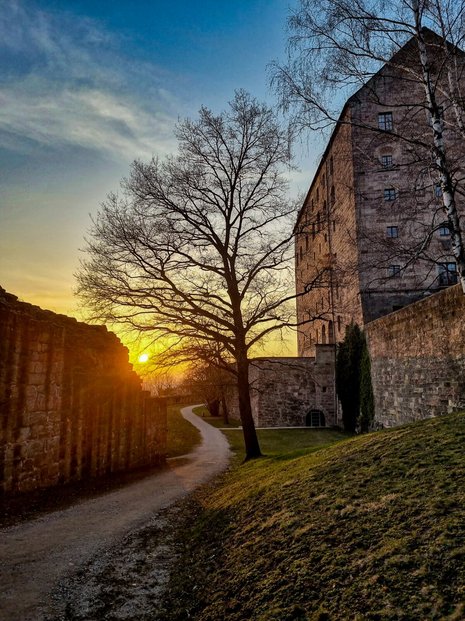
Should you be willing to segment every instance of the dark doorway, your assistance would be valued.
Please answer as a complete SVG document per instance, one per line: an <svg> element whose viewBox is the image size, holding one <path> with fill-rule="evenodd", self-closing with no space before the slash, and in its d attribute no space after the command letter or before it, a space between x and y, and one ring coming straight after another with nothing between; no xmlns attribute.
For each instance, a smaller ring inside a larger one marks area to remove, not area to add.
<svg viewBox="0 0 465 621"><path fill-rule="evenodd" d="M325 427L325 419L324 415L322 411L317 409L312 409L306 414L306 418L305 425L309 427Z"/></svg>

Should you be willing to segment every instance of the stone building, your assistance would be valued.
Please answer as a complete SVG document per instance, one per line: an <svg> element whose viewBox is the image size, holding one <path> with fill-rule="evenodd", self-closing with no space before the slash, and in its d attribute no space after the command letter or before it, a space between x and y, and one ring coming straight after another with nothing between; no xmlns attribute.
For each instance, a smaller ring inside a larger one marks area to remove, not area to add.
<svg viewBox="0 0 465 621"><path fill-rule="evenodd" d="M335 371L334 347L329 345L318 345L316 349L315 357L273 357L252 359L250 363L249 378L251 389L251 403L254 422L257 427L300 427L304 426L315 427L336 426L339 422L337 418L337 408L334 383ZM239 419L237 389L230 384L227 393L227 406L231 418Z"/></svg>
<svg viewBox="0 0 465 621"><path fill-rule="evenodd" d="M299 356L313 355L317 343L335 343L344 337L346 327L352 320L361 325L398 309L457 281L456 265L451 250L450 234L441 204L441 189L431 161L432 128L423 88L419 81L412 80L410 71L418 71L415 43L412 39L392 59L346 102L320 162L299 215L295 231L295 247L297 314L299 321L312 320L302 326L298 338ZM457 132L449 131L455 121L452 109L444 104L443 111L447 153L457 180L460 184L460 161L464 153L463 139L459 139ZM429 46L439 38L429 31ZM459 51L457 58L463 63L464 54ZM438 75L438 93L442 77Z"/></svg>

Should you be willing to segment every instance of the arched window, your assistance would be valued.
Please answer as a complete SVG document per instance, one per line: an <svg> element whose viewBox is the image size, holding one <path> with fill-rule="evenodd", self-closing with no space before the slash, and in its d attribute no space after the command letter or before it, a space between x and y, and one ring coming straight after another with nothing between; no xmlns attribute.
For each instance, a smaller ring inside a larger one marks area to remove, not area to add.
<svg viewBox="0 0 465 621"><path fill-rule="evenodd" d="M334 328L333 321L331 320L329 321L328 330L328 340L329 344L333 344L334 342Z"/></svg>
<svg viewBox="0 0 465 621"><path fill-rule="evenodd" d="M306 414L305 425L309 427L325 427L325 420L324 413L320 410L316 409L312 409Z"/></svg>
<svg viewBox="0 0 465 621"><path fill-rule="evenodd" d="M322 344L326 344L326 327L324 324L322 327Z"/></svg>

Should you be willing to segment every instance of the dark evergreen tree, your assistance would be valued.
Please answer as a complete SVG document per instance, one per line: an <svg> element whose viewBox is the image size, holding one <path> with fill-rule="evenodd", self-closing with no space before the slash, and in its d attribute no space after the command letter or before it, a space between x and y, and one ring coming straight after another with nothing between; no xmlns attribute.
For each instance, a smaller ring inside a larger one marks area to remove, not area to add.
<svg viewBox="0 0 465 621"><path fill-rule="evenodd" d="M339 345L338 350L336 368L336 383L338 395L342 406L344 431L355 432L360 411L360 367L364 337L358 325L352 322L346 329L344 341Z"/></svg>
<svg viewBox="0 0 465 621"><path fill-rule="evenodd" d="M375 409L374 402L374 397L371 378L371 365L368 348L365 336L363 334L363 344L360 365L360 410L359 423L361 432L368 432L374 419L374 413Z"/></svg>

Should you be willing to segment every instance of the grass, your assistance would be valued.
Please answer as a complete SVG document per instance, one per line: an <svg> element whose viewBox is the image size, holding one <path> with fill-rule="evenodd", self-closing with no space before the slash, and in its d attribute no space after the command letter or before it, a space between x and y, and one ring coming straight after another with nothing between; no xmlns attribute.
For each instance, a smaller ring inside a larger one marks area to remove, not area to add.
<svg viewBox="0 0 465 621"><path fill-rule="evenodd" d="M169 406L167 413L167 457L175 457L184 455L190 452L200 443L201 437L200 432L190 423L183 418L178 406Z"/></svg>
<svg viewBox="0 0 465 621"><path fill-rule="evenodd" d="M268 457L281 455L284 459L286 454L292 451L298 451L303 450L303 454L322 448L348 437L346 433L337 430L323 429L295 428L297 429L283 429L279 430L267 429L257 430L257 433L262 453ZM230 445L238 461L242 462L245 458L244 443L242 430L238 429L228 429L223 432L228 439Z"/></svg>
<svg viewBox="0 0 465 621"><path fill-rule="evenodd" d="M225 619L232 621L342 620L365 621L461 620L465 618L465 415L455 414L387 431L347 439L328 446L323 435L320 439L321 445L281 453L233 467L215 486L197 494L191 504L190 525L181 541L181 555L178 570L172 580L165 617L167 621L184 618L206 621Z"/></svg>
<svg viewBox="0 0 465 621"><path fill-rule="evenodd" d="M193 408L193 412L199 416L214 427L223 429L226 428L236 428L241 425L240 421L230 419L226 425L221 416L217 417L211 416L206 406L197 406L199 407Z"/></svg>

